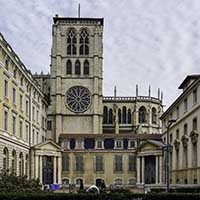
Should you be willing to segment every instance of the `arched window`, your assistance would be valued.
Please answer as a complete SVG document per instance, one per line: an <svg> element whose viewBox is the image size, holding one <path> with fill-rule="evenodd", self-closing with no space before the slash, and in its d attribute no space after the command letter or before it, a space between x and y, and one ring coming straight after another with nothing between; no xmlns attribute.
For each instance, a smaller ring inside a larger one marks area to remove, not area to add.
<svg viewBox="0 0 200 200"><path fill-rule="evenodd" d="M12 174L16 174L17 162L16 152L14 149L12 152L12 157L11 166L12 164L11 168Z"/></svg>
<svg viewBox="0 0 200 200"><path fill-rule="evenodd" d="M127 107L123 106L122 113L122 123L125 124L126 122L126 108Z"/></svg>
<svg viewBox="0 0 200 200"><path fill-rule="evenodd" d="M89 55L89 35L86 29L82 29L80 35L80 55Z"/></svg>
<svg viewBox="0 0 200 200"><path fill-rule="evenodd" d="M23 155L24 154L20 153L19 158L19 176L23 176L24 174L24 160Z"/></svg>
<svg viewBox="0 0 200 200"><path fill-rule="evenodd" d="M29 172L28 174L28 168L29 158L28 154L26 154L25 167L25 175L28 177Z"/></svg>
<svg viewBox="0 0 200 200"><path fill-rule="evenodd" d="M117 179L115 179L115 185L122 185L123 184L123 180L119 178Z"/></svg>
<svg viewBox="0 0 200 200"><path fill-rule="evenodd" d="M70 60L68 60L66 64L66 74L72 74L72 64Z"/></svg>
<svg viewBox="0 0 200 200"><path fill-rule="evenodd" d="M129 178L128 181L128 185L136 185L136 179L134 178Z"/></svg>
<svg viewBox="0 0 200 200"><path fill-rule="evenodd" d="M76 55L76 45L77 41L76 37L76 33L74 29L70 29L67 35L67 55Z"/></svg>
<svg viewBox="0 0 200 200"><path fill-rule="evenodd" d="M62 184L65 185L69 185L70 182L68 178L63 178L62 180Z"/></svg>
<svg viewBox="0 0 200 200"><path fill-rule="evenodd" d="M146 123L146 108L143 106L139 108L139 123Z"/></svg>
<svg viewBox="0 0 200 200"><path fill-rule="evenodd" d="M157 122L157 113L155 108L153 106L152 111L152 124L156 124Z"/></svg>
<svg viewBox="0 0 200 200"><path fill-rule="evenodd" d="M3 151L3 170L6 171L9 169L9 153L7 148L5 147Z"/></svg>
<svg viewBox="0 0 200 200"><path fill-rule="evenodd" d="M84 65L84 75L89 75L89 64L88 60L85 60Z"/></svg>
<svg viewBox="0 0 200 200"><path fill-rule="evenodd" d="M119 124L121 124L121 109L118 109L118 116Z"/></svg>
<svg viewBox="0 0 200 200"><path fill-rule="evenodd" d="M104 106L103 115L103 123L106 124L108 123L108 110L107 106Z"/></svg>
<svg viewBox="0 0 200 200"><path fill-rule="evenodd" d="M80 61L78 59L75 63L75 73L76 75L80 75L81 74L81 70Z"/></svg>
<svg viewBox="0 0 200 200"><path fill-rule="evenodd" d="M83 179L81 178L77 178L75 182L77 186L78 185L81 186L79 185L83 184Z"/></svg>
<svg viewBox="0 0 200 200"><path fill-rule="evenodd" d="M131 109L128 109L128 124L131 124L132 122Z"/></svg>
<svg viewBox="0 0 200 200"><path fill-rule="evenodd" d="M113 113L112 109L109 109L109 124L112 124L113 122Z"/></svg>

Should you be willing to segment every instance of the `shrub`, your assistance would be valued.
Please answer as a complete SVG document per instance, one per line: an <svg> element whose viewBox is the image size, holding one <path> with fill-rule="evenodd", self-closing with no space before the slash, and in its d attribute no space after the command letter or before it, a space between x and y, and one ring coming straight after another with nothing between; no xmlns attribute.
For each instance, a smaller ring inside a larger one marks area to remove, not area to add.
<svg viewBox="0 0 200 200"><path fill-rule="evenodd" d="M0 199L11 200L62 200L183 200L181 199L188 200L198 200L200 199L200 195L196 194L166 194L168 193L162 194L147 194L149 195L141 194L131 194L113 193L97 195L89 194L69 194L49 193L42 193L36 194L38 193L33 193L25 194L27 193L15 194L7 194L3 193L5 194L0 194Z"/></svg>
<svg viewBox="0 0 200 200"><path fill-rule="evenodd" d="M26 176L17 176L14 174L7 171L1 171L0 176L0 193L7 192L17 193L24 192L28 193L37 192L41 192L41 186L39 182L39 180L28 180Z"/></svg>

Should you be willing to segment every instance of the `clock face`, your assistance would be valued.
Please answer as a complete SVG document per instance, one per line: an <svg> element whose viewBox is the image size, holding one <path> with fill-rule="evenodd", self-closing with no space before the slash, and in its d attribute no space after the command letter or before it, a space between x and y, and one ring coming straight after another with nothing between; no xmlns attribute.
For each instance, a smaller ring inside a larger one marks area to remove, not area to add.
<svg viewBox="0 0 200 200"><path fill-rule="evenodd" d="M73 112L78 113L82 113L86 111L89 107L91 103L91 95L90 91L86 88L82 86L75 86L68 89L65 96L66 100L66 104L69 109Z"/></svg>

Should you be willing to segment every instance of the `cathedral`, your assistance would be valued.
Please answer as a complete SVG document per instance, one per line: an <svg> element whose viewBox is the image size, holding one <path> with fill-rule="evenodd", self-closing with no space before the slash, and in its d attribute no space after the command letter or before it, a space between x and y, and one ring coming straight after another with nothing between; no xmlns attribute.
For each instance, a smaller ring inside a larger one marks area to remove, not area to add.
<svg viewBox="0 0 200 200"><path fill-rule="evenodd" d="M158 97L152 97L150 87L148 96L138 96L138 86L136 86L136 96L120 97L114 88L113 96L103 96L103 34L104 18L77 18L61 17L57 15L53 18L50 74L32 74L22 62L11 47L6 41L2 34L0 34L0 140L0 150L1 154L0 161L0 168L11 171L19 175L25 175L33 180L38 178L43 185L52 184L60 184L79 186L82 181L85 187L94 184L98 186L103 181L107 187L141 187L145 184L162 186L166 180L165 167L165 145L162 141L162 124L160 118L163 114L162 95L158 89Z"/></svg>

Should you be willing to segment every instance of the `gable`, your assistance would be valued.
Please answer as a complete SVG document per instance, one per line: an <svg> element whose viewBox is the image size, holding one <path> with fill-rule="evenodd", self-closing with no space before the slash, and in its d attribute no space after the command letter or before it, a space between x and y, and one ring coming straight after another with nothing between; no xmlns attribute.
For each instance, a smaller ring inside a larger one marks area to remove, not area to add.
<svg viewBox="0 0 200 200"><path fill-rule="evenodd" d="M140 147L140 149L145 150L149 150L152 149L150 150L155 149L159 148L155 145L150 143L147 143L143 145Z"/></svg>
<svg viewBox="0 0 200 200"><path fill-rule="evenodd" d="M165 146L162 142L154 140L146 140L148 141L144 141L138 148L139 149L146 150L150 150L151 149L152 150L164 147Z"/></svg>
<svg viewBox="0 0 200 200"><path fill-rule="evenodd" d="M40 144L34 146L34 147L32 148L41 150L56 151L63 151L63 149L58 145L51 140L47 140L49 141L45 141L44 143L40 143Z"/></svg>

